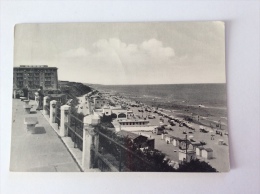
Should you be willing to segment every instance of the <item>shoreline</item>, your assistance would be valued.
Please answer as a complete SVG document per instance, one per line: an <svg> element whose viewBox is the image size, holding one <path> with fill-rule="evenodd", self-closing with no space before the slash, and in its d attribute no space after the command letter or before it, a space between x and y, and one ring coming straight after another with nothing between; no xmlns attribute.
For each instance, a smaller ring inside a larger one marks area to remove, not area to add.
<svg viewBox="0 0 260 194"><path fill-rule="evenodd" d="M150 98L132 97L128 95L121 94L113 90L109 91L111 92L95 88L95 89L104 94L105 93L118 98L119 104L122 104L122 102L131 101L129 102L135 103L142 104L143 107L147 107L150 109L159 109L168 114L172 116L175 116L183 119L185 118L189 118L193 120L190 122L196 124L211 128L218 128L217 125L220 124L221 126L221 130L223 130L228 131L228 127L227 108L223 107L202 106L196 105L192 105L159 101L154 101L154 100Z"/></svg>

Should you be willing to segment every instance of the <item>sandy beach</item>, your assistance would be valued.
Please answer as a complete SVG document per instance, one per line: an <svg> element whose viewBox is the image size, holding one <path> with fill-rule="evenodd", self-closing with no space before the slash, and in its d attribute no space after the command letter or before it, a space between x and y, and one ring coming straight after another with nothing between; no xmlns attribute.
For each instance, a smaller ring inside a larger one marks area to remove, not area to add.
<svg viewBox="0 0 260 194"><path fill-rule="evenodd" d="M208 112L213 109L202 107L193 107L186 111L182 109L168 109L164 108L158 108L158 110L166 115L181 119L191 115L193 113L193 121L189 122L194 130L192 130L185 126L180 127L178 122L174 122L176 126L171 126L171 130L167 130L167 133L170 135L181 138L185 138L186 133L188 138L188 139L192 139L197 142L203 141L207 144L203 147L213 149L213 158L208 160L201 157L197 158L208 163L222 173L229 170L229 155L227 125L227 120L225 116L220 117L218 114L218 117L213 115L209 116L200 116L198 121L197 116L198 112L202 113L207 111ZM162 123L169 126L170 124L168 120L167 116L162 116L154 111L157 109L153 106L139 102L134 101L126 98L121 95L103 93L103 96L111 101L117 105L121 105L126 108L130 111L133 111L133 113L136 118L141 118L149 120L149 125L156 127ZM179 148L173 145L172 143L168 144L163 140L161 139L161 135L157 135L151 132L141 132L139 131L135 133L144 135L155 139L155 148L161 151L166 154L167 158L174 161L178 161L178 152ZM209 131L206 133L200 132L200 126L204 126ZM220 127L216 127L220 118L221 118L221 130ZM219 140L223 140L225 145L218 145ZM154 116L153 120L148 118L149 115ZM221 131L222 134L217 134L216 131ZM143 112L139 111L142 110ZM196 113L191 112L193 111Z"/></svg>

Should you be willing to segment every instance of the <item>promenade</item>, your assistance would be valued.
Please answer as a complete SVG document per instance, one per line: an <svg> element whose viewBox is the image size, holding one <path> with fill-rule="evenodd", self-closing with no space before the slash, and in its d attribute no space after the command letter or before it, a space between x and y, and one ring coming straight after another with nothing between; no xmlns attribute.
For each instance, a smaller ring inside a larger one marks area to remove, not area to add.
<svg viewBox="0 0 260 194"><path fill-rule="evenodd" d="M36 106L34 101L30 101L30 105L32 105L31 114L25 113L23 106L25 103L18 99L13 99L13 104L12 131L12 135L10 166L10 171L21 172L81 172L78 166L61 140L53 129L41 113L40 111L36 111ZM38 123L34 134L28 133L26 131L26 126L24 123L24 118L29 116L34 116L38 118Z"/></svg>

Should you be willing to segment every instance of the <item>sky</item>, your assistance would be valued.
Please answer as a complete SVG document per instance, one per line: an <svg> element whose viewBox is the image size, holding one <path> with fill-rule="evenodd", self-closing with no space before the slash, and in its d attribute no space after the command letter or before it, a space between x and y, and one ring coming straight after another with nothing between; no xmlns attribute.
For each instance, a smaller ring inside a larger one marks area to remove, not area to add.
<svg viewBox="0 0 260 194"><path fill-rule="evenodd" d="M14 66L27 65L45 65L58 68L58 79L86 83L111 85L126 84L174 84L197 83L226 83L225 72L225 34L224 23L219 21L212 22L163 22L141 23L68 23L46 24L19 24L15 26L14 39Z"/></svg>

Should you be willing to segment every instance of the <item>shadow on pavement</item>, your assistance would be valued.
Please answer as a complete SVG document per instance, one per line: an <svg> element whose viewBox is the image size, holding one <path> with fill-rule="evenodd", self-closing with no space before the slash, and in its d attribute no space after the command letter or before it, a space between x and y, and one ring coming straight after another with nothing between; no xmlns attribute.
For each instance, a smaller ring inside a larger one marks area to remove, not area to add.
<svg viewBox="0 0 260 194"><path fill-rule="evenodd" d="M33 134L42 134L46 133L46 131L44 127L40 126L36 126Z"/></svg>

